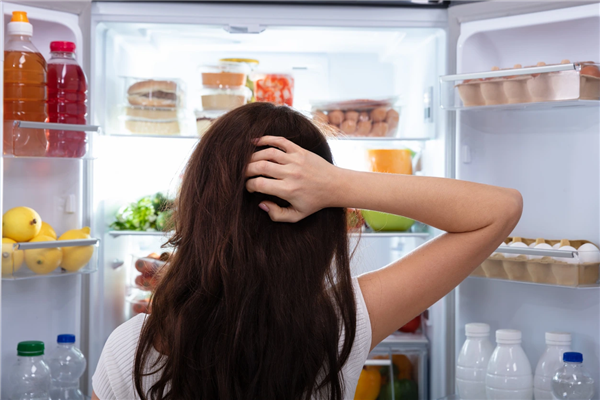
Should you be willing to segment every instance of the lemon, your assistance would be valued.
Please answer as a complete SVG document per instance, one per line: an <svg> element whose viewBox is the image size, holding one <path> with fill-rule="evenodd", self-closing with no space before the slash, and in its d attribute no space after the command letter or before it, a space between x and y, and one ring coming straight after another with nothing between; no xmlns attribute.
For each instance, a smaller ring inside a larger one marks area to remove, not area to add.
<svg viewBox="0 0 600 400"><path fill-rule="evenodd" d="M40 231L36 236L47 236L51 237L56 240L57 239L57 235L55 231L51 225L43 221L42 222L42 223Z"/></svg>
<svg viewBox="0 0 600 400"><path fill-rule="evenodd" d="M22 265L24 258L23 250L13 250L13 246L16 242L14 240L7 238L2 238L2 276L11 275L18 270Z"/></svg>
<svg viewBox="0 0 600 400"><path fill-rule="evenodd" d="M74 272L80 269L88 263L93 255L94 248L93 244L88 246L66 247L62 247L63 255L61 267L70 272ZM81 229L70 230L62 234L58 240L90 239L90 227L85 227Z"/></svg>
<svg viewBox="0 0 600 400"><path fill-rule="evenodd" d="M29 241L39 234L41 228L42 222L41 218L36 211L28 207L17 207L9 210L3 215L2 226L2 236L15 240L17 242L25 242Z"/></svg>
<svg viewBox="0 0 600 400"><path fill-rule="evenodd" d="M49 248L25 250L25 263L32 271L38 274L46 274L56 269L61 263L63 254L60 248L56 247L57 248ZM56 241L52 237L38 235L29 242Z"/></svg>

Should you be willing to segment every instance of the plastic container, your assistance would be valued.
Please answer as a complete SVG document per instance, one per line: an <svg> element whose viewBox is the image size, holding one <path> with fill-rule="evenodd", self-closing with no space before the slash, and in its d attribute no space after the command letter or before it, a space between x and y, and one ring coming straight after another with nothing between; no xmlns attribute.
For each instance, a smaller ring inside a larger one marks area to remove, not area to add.
<svg viewBox="0 0 600 400"><path fill-rule="evenodd" d="M78 124L85 124L87 112L87 83L85 74L75 59L75 44L71 42L59 41L50 42L51 57L48 62L47 81L47 106L49 122L55 123ZM46 155L50 157L66 157L79 158L85 156L87 147L87 134L82 131L69 131L49 130L47 134L48 146Z"/></svg>
<svg viewBox="0 0 600 400"><path fill-rule="evenodd" d="M201 137L205 134L212 125L216 119L223 115L225 113L222 111L207 111L195 110L196 123L197 133Z"/></svg>
<svg viewBox="0 0 600 400"><path fill-rule="evenodd" d="M83 400L84 396L79 389L79 380L86 368L86 359L80 350L74 346L75 340L75 335L69 334L62 334L57 336L57 346L48 359L48 363L52 378L50 394L52 400Z"/></svg>
<svg viewBox="0 0 600 400"><path fill-rule="evenodd" d="M257 102L269 102L278 105L284 105L293 106L294 86L294 80L292 76L287 74L270 73L266 74L257 74L254 81L255 85L255 97Z"/></svg>
<svg viewBox="0 0 600 400"><path fill-rule="evenodd" d="M313 120L322 125L326 124L331 129L333 134L345 136L360 137L392 137L396 135L398 128L400 116L400 108L392 105L398 100L395 98L388 98L379 100L354 100L324 103L312 103Z"/></svg>
<svg viewBox="0 0 600 400"><path fill-rule="evenodd" d="M390 232L402 232L407 231L414 225L415 221L412 219L402 216L381 212L369 210L361 210L361 213L365 221L370 228L375 231Z"/></svg>
<svg viewBox="0 0 600 400"><path fill-rule="evenodd" d="M217 65L209 65L201 67L202 83L205 88L238 88L246 85L248 75L250 71L250 67L246 63L232 62L222 62Z"/></svg>
<svg viewBox="0 0 600 400"><path fill-rule="evenodd" d="M125 127L129 132L134 134L166 136L176 135L180 135L180 125L178 120L170 121L153 121L134 119L129 119L125 121Z"/></svg>
<svg viewBox="0 0 600 400"><path fill-rule="evenodd" d="M50 370L44 359L44 343L40 341L24 341L17 344L17 361L9 373L10 395L10 400L50 400L51 375Z"/></svg>
<svg viewBox="0 0 600 400"><path fill-rule="evenodd" d="M522 400L526 399L530 400L533 396L533 378L530 363L521 346L521 332L517 330L504 329L496 330L496 336L497 346L492 354L488 364L485 383L487 399L492 400L507 399Z"/></svg>
<svg viewBox="0 0 600 400"><path fill-rule="evenodd" d="M31 41L33 33L33 26L28 22L27 13L16 10L7 26L7 38L4 49L4 127L3 152L7 155L42 157L46 155L47 141L45 131L37 128L23 131L13 131L13 124L15 120L40 122L45 122L47 118L46 107L46 61Z"/></svg>
<svg viewBox="0 0 600 400"><path fill-rule="evenodd" d="M480 265L482 270L487 278L512 280L545 284L576 287L581 286L598 285L600 277L600 252L595 244L585 240L551 240L520 238L508 238L504 245L515 247L510 243L515 240L523 243L524 254L514 254L504 253L500 251L494 253ZM541 240L541 242L535 245L534 250L543 250L549 247L566 250L570 248L578 253L574 258L554 256L555 257L525 254L529 250L529 246Z"/></svg>
<svg viewBox="0 0 600 400"><path fill-rule="evenodd" d="M561 368L557 371L552 380L552 393L556 399L575 400L592 400L594 393L594 382L590 375L583 367L583 357L581 353L573 352L565 352L563 355L563 363Z"/></svg>
<svg viewBox="0 0 600 400"><path fill-rule="evenodd" d="M456 371L456 381L457 389L461 399L466 400L480 400L486 398L486 393L485 382L488 362L494 350L493 346L489 339L490 328L488 324L482 323L470 323L465 325L466 340L458 356Z"/></svg>
<svg viewBox="0 0 600 400"><path fill-rule="evenodd" d="M245 64L249 68L250 74L246 78L245 86L249 88L252 93L250 102L256 101L254 94L255 89L254 82L251 78L251 74L256 68L259 64L259 61L254 59L238 58L226 58L218 60L221 62L238 63Z"/></svg>
<svg viewBox="0 0 600 400"><path fill-rule="evenodd" d="M535 400L553 400L552 393L552 380L556 372L562 365L563 353L571 351L571 334L559 332L545 332L546 349L537 365L534 378L534 396Z"/></svg>
<svg viewBox="0 0 600 400"><path fill-rule="evenodd" d="M177 108L159 107L149 107L126 105L124 109L125 120L158 121L156 122L177 121L178 119L179 113Z"/></svg>
<svg viewBox="0 0 600 400"><path fill-rule="evenodd" d="M201 96L202 106L204 111L211 110L219 110L226 111L234 109L243 105L247 104L251 97L251 92L247 87L243 86L235 89L203 89Z"/></svg>
<svg viewBox="0 0 600 400"><path fill-rule="evenodd" d="M148 79L133 77L123 77L125 90L123 103L134 106L156 108L174 108L183 107L184 103L184 95L185 93L182 82L177 79L172 79L168 78L162 79Z"/></svg>

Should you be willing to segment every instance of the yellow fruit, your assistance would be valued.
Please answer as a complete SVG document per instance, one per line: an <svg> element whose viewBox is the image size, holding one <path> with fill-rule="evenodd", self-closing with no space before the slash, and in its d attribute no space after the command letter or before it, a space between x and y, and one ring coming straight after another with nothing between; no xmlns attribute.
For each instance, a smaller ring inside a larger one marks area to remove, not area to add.
<svg viewBox="0 0 600 400"><path fill-rule="evenodd" d="M38 274L46 274L52 272L59 266L60 267L63 254L60 248L56 247L57 248L49 248L25 250L25 262L29 269ZM31 242L56 241L54 239L48 236L37 236L30 241Z"/></svg>
<svg viewBox="0 0 600 400"><path fill-rule="evenodd" d="M382 378L380 372L377 370L369 370L363 369L360 374L358 382L356 387L354 400L375 400L379 395L381 387L381 380Z"/></svg>
<svg viewBox="0 0 600 400"><path fill-rule="evenodd" d="M7 211L3 216L2 225L2 236L15 240L17 242L25 242L29 241L39 234L41 228L42 222L41 218L36 211L28 207L17 207Z"/></svg>
<svg viewBox="0 0 600 400"><path fill-rule="evenodd" d="M2 276L11 275L19 269L22 265L24 258L23 250L13 250L13 246L16 242L14 240L7 238L2 238Z"/></svg>
<svg viewBox="0 0 600 400"><path fill-rule="evenodd" d="M46 223L47 222L42 221L42 223L40 231L36 236L41 236L39 235L47 236L51 237L56 240L57 239L57 235L55 231L50 224Z"/></svg>
<svg viewBox="0 0 600 400"><path fill-rule="evenodd" d="M61 267L70 272L74 272L82 268L88 263L92 256L94 251L94 245L88 245L90 246L62 247L63 255ZM85 227L78 230L69 230L61 235L58 240L90 239L90 227Z"/></svg>

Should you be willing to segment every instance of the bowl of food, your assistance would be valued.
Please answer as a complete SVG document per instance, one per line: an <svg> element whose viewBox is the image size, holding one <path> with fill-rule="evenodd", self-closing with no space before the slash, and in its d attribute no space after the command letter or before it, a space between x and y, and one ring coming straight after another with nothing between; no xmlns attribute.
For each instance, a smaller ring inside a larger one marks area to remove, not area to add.
<svg viewBox="0 0 600 400"><path fill-rule="evenodd" d="M375 231L389 232L404 231L408 231L416 221L412 219L397 215L375 211L369 210L361 210L361 213L365 221L370 228Z"/></svg>

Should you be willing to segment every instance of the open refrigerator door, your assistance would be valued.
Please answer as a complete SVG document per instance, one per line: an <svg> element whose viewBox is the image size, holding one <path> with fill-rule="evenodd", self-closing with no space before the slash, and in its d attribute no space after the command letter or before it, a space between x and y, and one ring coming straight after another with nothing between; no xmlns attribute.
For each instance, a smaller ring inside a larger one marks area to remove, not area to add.
<svg viewBox="0 0 600 400"><path fill-rule="evenodd" d="M528 3L521 11L509 10L512 5L493 5L481 4L458 6L450 9L450 25L456 27L456 74L440 77L441 105L455 121L455 178L518 189L525 199L523 215L512 236L455 290L455 329L452 359L446 360L445 388L432 376L434 398L451 393L456 373L458 394L447 398L469 398L466 392L473 381L455 368L457 358L465 340L465 324L484 323L491 327L490 341L495 342L494 332L499 329L521 330L521 346L526 357L523 365L514 364L513 380L524 379L535 383L536 396L548 377L536 376L536 367L546 347L545 332L569 332L572 338L571 349L583 353L584 365L595 380L594 395L599 394L600 304L599 265L600 223L600 136L600 79L600 9L597 3L584 5ZM483 365L479 376L496 376L499 372Z"/></svg>

